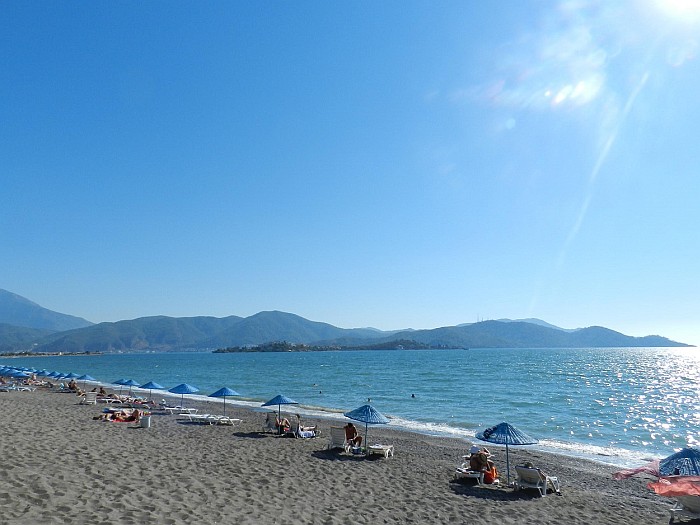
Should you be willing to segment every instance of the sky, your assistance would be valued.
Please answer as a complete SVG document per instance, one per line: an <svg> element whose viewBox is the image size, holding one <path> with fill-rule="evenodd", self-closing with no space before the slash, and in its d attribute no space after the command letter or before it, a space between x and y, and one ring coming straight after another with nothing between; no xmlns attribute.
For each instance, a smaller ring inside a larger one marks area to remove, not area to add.
<svg viewBox="0 0 700 525"><path fill-rule="evenodd" d="M700 146L700 3L686 0L573 0L285 2L105 1L50 2L7 0L0 3L0 246L0 286L50 309L99 322L150 316L250 316L260 311L279 310L342 327L432 328L499 318L538 318L566 329L599 325L633 336L656 335L700 345L700 282L696 270L700 253Z"/></svg>

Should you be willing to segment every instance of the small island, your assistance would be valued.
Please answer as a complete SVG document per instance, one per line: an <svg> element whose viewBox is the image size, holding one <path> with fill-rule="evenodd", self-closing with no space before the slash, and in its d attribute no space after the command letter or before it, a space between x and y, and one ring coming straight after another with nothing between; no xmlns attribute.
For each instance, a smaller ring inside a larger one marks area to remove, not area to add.
<svg viewBox="0 0 700 525"><path fill-rule="evenodd" d="M303 352L326 351L378 350L403 350L430 349L447 348L443 346L437 347L411 340L400 339L385 342L355 346L331 345L313 345L283 341L270 342L257 345L250 345L222 348L214 350L213 353L261 352Z"/></svg>

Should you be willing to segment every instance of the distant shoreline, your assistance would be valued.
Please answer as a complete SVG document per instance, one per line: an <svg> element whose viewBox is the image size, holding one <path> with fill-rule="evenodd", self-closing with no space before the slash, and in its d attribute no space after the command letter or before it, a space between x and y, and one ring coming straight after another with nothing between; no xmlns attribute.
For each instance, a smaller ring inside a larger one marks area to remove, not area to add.
<svg viewBox="0 0 700 525"><path fill-rule="evenodd" d="M7 358L30 357L43 357L66 356L75 356L79 355L81 356L102 355L104 352L93 352L89 351L79 352L30 352L12 352L0 353L0 357Z"/></svg>

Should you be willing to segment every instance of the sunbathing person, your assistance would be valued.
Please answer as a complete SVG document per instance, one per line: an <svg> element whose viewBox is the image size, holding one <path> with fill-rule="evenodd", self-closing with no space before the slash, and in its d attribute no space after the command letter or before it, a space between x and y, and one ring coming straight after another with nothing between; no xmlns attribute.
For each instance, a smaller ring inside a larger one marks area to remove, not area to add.
<svg viewBox="0 0 700 525"><path fill-rule="evenodd" d="M490 459L490 453L488 449L479 447L475 444L470 450L469 465L470 469L476 471L486 471L492 468L494 464Z"/></svg>
<svg viewBox="0 0 700 525"><path fill-rule="evenodd" d="M361 446L362 440L362 436L359 435L353 423L349 422L344 426L345 432L346 442L352 444L352 446L357 447Z"/></svg>
<svg viewBox="0 0 700 525"><path fill-rule="evenodd" d="M112 412L107 412L99 416L94 417L93 420L98 420L118 422L139 422L141 415L140 411L137 409L131 412L124 410L119 410Z"/></svg>
<svg viewBox="0 0 700 525"><path fill-rule="evenodd" d="M276 417L275 421L275 425L278 430L278 432L282 433L284 432L285 433L290 431L291 427L289 420L285 417L282 418Z"/></svg>
<svg viewBox="0 0 700 525"><path fill-rule="evenodd" d="M301 432L316 432L318 427L317 425L311 426L303 426L301 422L301 418L300 414L296 414L298 429Z"/></svg>
<svg viewBox="0 0 700 525"><path fill-rule="evenodd" d="M300 414L296 414L297 422L297 430L294 437L305 438L312 438L317 436L318 427L317 425L311 426L303 426L301 422L301 418Z"/></svg>

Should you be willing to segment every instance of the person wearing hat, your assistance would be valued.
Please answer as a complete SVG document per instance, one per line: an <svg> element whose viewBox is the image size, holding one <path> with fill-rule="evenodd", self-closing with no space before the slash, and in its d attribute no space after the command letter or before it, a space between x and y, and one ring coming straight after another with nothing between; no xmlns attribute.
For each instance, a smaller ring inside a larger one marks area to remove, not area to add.
<svg viewBox="0 0 700 525"><path fill-rule="evenodd" d="M480 447L477 445L473 445L470 450L470 456L469 461L471 470L480 471L487 471L493 466L493 462L489 459L491 455L488 449Z"/></svg>

